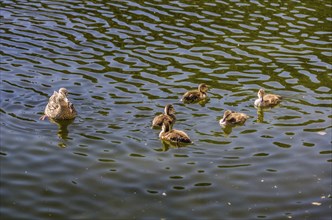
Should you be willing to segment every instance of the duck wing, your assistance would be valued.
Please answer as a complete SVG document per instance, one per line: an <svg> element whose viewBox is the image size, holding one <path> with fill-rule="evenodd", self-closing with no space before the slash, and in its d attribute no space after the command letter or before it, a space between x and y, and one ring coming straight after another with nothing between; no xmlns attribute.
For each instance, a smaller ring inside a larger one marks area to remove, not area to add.
<svg viewBox="0 0 332 220"><path fill-rule="evenodd" d="M274 105L279 103L280 102L281 102L282 97L278 95L270 94L268 94L264 96L264 101L266 101L271 104Z"/></svg>
<svg viewBox="0 0 332 220"><path fill-rule="evenodd" d="M199 100L200 96L200 95L199 91L193 90L194 91L189 91L184 94L182 98L182 101L187 102L194 102L198 100Z"/></svg>
<svg viewBox="0 0 332 220"><path fill-rule="evenodd" d="M171 125L173 125L176 119L174 115L169 115L161 114L157 116L153 119L152 124L153 127L161 127L164 122L168 122Z"/></svg>
<svg viewBox="0 0 332 220"><path fill-rule="evenodd" d="M161 114L159 115L158 115L154 118L152 122L152 126L154 127L156 126L161 127L165 118L166 115L162 114Z"/></svg>
<svg viewBox="0 0 332 220"><path fill-rule="evenodd" d="M243 113L237 113L236 116L236 123L241 123L241 124L245 122L245 121L250 117Z"/></svg>
<svg viewBox="0 0 332 220"><path fill-rule="evenodd" d="M185 132L178 130L172 130L172 132L171 130L168 134L167 133L165 138L173 142L174 142L191 143L192 143L192 142L189 137Z"/></svg>
<svg viewBox="0 0 332 220"><path fill-rule="evenodd" d="M57 109L58 107L59 109L59 103L58 99L59 93L55 91L54 91L53 95L49 98L49 101L46 108L47 108L52 111L53 110Z"/></svg>

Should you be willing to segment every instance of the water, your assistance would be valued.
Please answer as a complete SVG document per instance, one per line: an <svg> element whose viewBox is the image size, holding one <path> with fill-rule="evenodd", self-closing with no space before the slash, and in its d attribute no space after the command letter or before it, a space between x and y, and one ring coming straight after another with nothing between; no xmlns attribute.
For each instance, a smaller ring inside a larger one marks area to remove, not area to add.
<svg viewBox="0 0 332 220"><path fill-rule="evenodd" d="M331 1L150 1L22 1L2 1L1 17L1 191L1 219L290 219L329 219L331 210L331 126L331 20ZM158 137L159 130L150 129L152 118L161 111L168 102L174 104L177 120L174 128L186 131L195 144L179 148L161 143ZM60 124L39 120L50 95L61 87L67 88L79 115L74 121ZM280 105L266 112L257 112L253 105L257 92L262 86L269 93L275 93L285 97ZM178 101L185 91L196 88L202 81L210 86L208 103L185 105ZM251 115L244 126L224 130L217 124L226 108Z"/></svg>

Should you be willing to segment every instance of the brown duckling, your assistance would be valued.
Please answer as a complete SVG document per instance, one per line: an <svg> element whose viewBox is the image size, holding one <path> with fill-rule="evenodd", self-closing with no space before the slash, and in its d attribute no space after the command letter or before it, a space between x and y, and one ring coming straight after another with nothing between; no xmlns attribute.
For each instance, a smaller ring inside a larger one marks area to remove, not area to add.
<svg viewBox="0 0 332 220"><path fill-rule="evenodd" d="M271 107L276 105L280 103L282 98L280 95L270 94L265 94L265 90L264 89L260 89L258 92L258 99L255 100L254 105L257 107Z"/></svg>
<svg viewBox="0 0 332 220"><path fill-rule="evenodd" d="M161 132L159 134L159 138L162 140L169 141L175 143L192 143L192 142L189 137L185 132L179 130L171 129L171 127L170 125L167 121L163 123Z"/></svg>
<svg viewBox="0 0 332 220"><path fill-rule="evenodd" d="M72 119L76 117L77 113L72 103L68 100L67 96L68 94L68 90L64 88L60 88L58 92L54 91L53 95L49 98L49 101L45 108L44 113L44 115L40 117L40 120L43 120L48 117L48 118L56 120L63 120Z"/></svg>
<svg viewBox="0 0 332 220"><path fill-rule="evenodd" d="M164 114L161 114L155 117L152 122L152 127L161 127L163 123L163 122L167 121L172 127L176 120L175 114L174 116L175 110L172 104L167 104L164 109Z"/></svg>
<svg viewBox="0 0 332 220"><path fill-rule="evenodd" d="M219 122L219 123L221 126L228 125L240 125L245 123L245 122L249 117L249 116L243 113L240 113L229 110L226 110L224 113L223 117Z"/></svg>
<svg viewBox="0 0 332 220"><path fill-rule="evenodd" d="M191 103L200 101L206 99L207 97L208 86L204 83L201 84L200 83L197 90L187 91L183 96L181 100L182 101L186 103Z"/></svg>

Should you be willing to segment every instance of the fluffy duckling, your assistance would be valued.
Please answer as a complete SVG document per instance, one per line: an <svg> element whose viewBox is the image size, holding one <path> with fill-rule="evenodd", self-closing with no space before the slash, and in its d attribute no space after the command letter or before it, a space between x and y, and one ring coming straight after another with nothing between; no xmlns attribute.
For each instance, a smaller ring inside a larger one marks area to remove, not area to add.
<svg viewBox="0 0 332 220"><path fill-rule="evenodd" d="M72 119L76 117L77 113L72 103L68 100L67 96L68 94L68 90L64 88L60 88L58 92L54 91L53 95L49 98L49 101L45 108L44 113L44 115L40 117L40 120L43 120L48 117L49 118L56 120Z"/></svg>
<svg viewBox="0 0 332 220"><path fill-rule="evenodd" d="M265 94L265 90L264 89L260 89L258 92L258 99L255 100L254 105L257 107L271 107L276 105L280 103L282 98L281 96L273 94Z"/></svg>
<svg viewBox="0 0 332 220"><path fill-rule="evenodd" d="M249 117L249 116L243 113L240 113L229 110L226 110L224 113L223 117L219 122L219 123L221 126L228 125L240 125L245 123L245 122Z"/></svg>
<svg viewBox="0 0 332 220"><path fill-rule="evenodd" d="M185 132L179 130L171 129L171 127L169 123L168 122L164 122L162 126L162 129L160 133L159 134L159 138L162 140L169 141L175 143L192 143L192 142L189 137Z"/></svg>
<svg viewBox="0 0 332 220"><path fill-rule="evenodd" d="M208 97L207 96L208 86L204 83L200 84L199 83L198 90L187 91L183 96L181 100L182 101L186 103L190 103L197 102L203 100Z"/></svg>
<svg viewBox="0 0 332 220"><path fill-rule="evenodd" d="M164 109L164 114L161 114L155 117L152 122L152 127L161 127L164 122L167 121L172 127L176 120L175 114L174 116L175 110L172 104L167 104Z"/></svg>

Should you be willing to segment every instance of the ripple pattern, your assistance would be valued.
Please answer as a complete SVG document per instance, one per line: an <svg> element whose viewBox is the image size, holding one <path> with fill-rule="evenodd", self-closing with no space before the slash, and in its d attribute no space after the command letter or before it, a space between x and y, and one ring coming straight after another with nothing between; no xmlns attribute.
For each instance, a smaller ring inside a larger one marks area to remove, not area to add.
<svg viewBox="0 0 332 220"><path fill-rule="evenodd" d="M7 219L108 219L146 219L150 218L179 219L226 218L233 219L282 218L307 219L328 218L331 211L331 101L331 37L332 30L331 3L327 1L287 1L281 2L259 1L169 1L159 0L137 1L61 1L3 0L1 10L1 77L1 96L0 101L1 127L0 162L1 166L0 215ZM150 129L152 117L163 111L164 106L173 102L176 112L176 129L185 130L194 141L193 145L181 147L161 143L158 138L159 130ZM75 120L65 123L53 123L38 120L43 111L49 96L61 87L66 87L79 115ZM252 106L260 87L284 97L280 106L262 112ZM196 88L202 81L210 86L209 99L205 104L186 105L178 101L185 91ZM250 116L244 126L222 129L218 123L226 109L243 112Z"/></svg>

